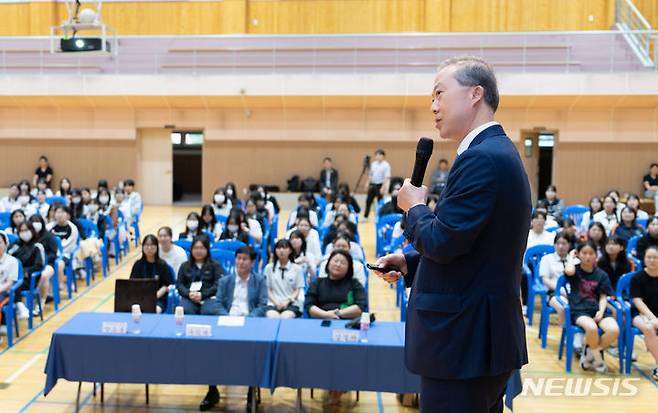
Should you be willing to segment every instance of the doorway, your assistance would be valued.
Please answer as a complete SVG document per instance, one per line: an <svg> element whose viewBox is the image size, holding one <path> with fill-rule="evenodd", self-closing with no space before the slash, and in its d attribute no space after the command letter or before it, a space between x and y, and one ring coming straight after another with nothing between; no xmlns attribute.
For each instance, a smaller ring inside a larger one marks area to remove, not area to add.
<svg viewBox="0 0 658 413"><path fill-rule="evenodd" d="M557 132L541 129L536 130L522 131L523 151L523 157L531 188L533 204L535 205L538 199L543 198L547 187L554 183L553 178L554 151L556 140Z"/></svg>
<svg viewBox="0 0 658 413"><path fill-rule="evenodd" d="M173 200L177 203L188 203L197 204L201 202L202 186L202 157L204 136L202 131L175 131L171 133L171 139L173 155Z"/></svg>

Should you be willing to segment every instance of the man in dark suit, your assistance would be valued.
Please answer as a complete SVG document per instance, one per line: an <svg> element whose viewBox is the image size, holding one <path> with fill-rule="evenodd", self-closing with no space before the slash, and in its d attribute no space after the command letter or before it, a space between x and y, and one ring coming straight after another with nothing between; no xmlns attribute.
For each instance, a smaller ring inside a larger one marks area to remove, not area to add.
<svg viewBox="0 0 658 413"><path fill-rule="evenodd" d="M528 180L517 150L500 125L492 120L500 99L492 67L481 59L466 57L447 60L441 65L432 91L432 112L441 137L459 141L458 154L436 208L432 210L425 206L427 187L415 188L407 179L398 194L398 206L409 213L405 233L415 249L413 253L388 255L379 259L377 265L399 268L379 276L392 283L404 275L406 285L411 287L407 316L405 357L409 370L421 376L421 412L503 412L502 398L508 378L527 361L524 324L519 297L522 262L530 220L531 202Z"/></svg>
<svg viewBox="0 0 658 413"><path fill-rule="evenodd" d="M338 180L338 171L333 168L332 161L331 157L325 157L323 160L323 168L320 173L320 192L325 196L329 195L330 197L337 194Z"/></svg>

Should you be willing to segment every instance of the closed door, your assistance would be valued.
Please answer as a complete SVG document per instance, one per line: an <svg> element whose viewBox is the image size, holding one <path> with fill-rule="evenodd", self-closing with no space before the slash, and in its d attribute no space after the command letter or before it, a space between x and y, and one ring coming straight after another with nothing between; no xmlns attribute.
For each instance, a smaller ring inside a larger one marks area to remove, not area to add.
<svg viewBox="0 0 658 413"><path fill-rule="evenodd" d="M166 205L172 205L172 159L171 130L164 128L144 128L138 130L138 149L139 159L138 163L139 177L139 182L137 182L137 189L141 194L145 204Z"/></svg>

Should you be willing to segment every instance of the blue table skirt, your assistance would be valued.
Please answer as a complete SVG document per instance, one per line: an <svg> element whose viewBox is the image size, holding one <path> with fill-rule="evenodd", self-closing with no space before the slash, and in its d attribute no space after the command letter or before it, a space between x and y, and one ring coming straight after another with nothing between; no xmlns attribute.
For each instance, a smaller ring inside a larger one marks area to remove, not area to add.
<svg viewBox="0 0 658 413"><path fill-rule="evenodd" d="M406 393L418 392L420 388L420 378L409 372L404 364L404 323L375 322L369 331L367 343L332 343L332 330L343 328L345 321L332 321L331 327L321 327L320 320L302 320L282 320L277 340L272 383L272 387L317 388L337 390L355 390Z"/></svg>
<svg viewBox="0 0 658 413"><path fill-rule="evenodd" d="M223 384L271 387L271 361L274 357L275 341L280 321L263 318L246 318L244 327L220 327L216 325L217 317L207 316L185 316L185 323L208 324L212 325L212 337L176 337L173 315L144 314L140 324L141 334L105 334L101 332L102 321L127 321L130 329L131 323L130 314L100 313L80 313L53 334L45 370L47 376L44 394L49 394L59 378L74 381L112 383L189 384Z"/></svg>

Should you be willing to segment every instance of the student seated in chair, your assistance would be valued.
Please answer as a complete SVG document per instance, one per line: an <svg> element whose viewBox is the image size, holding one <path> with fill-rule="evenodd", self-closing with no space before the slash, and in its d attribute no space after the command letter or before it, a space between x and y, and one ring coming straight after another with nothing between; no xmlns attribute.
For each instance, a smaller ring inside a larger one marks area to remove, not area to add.
<svg viewBox="0 0 658 413"><path fill-rule="evenodd" d="M184 307L184 314L209 315L215 314L215 305L214 300L217 290L217 282L223 275L223 270L222 266L211 258L210 251L210 243L208 237L201 235L194 238L191 248L191 256L188 261L181 265L177 276L176 287L181 297L181 305Z"/></svg>
<svg viewBox="0 0 658 413"><path fill-rule="evenodd" d="M173 284L173 275L170 268L164 260L159 257L159 249L158 240L153 234L148 234L143 238L142 245L142 257L134 263L130 275L130 279L156 279L158 282L158 289L156 293L157 299L157 304L156 309L157 313L161 313L165 311L167 307L167 301L169 290L169 286Z"/></svg>
<svg viewBox="0 0 658 413"><path fill-rule="evenodd" d="M633 325L642 332L647 349L653 357L655 365L652 371L652 375L654 380L658 381L658 338L657 334L658 326L658 246L651 246L647 248L644 257L645 269L634 274L630 282L630 293L633 298L632 305Z"/></svg>
<svg viewBox="0 0 658 413"><path fill-rule="evenodd" d="M607 296L613 294L611 283L606 273L600 269L596 267L597 252L596 247L591 241L585 241L576 248L577 258L573 253L565 268L565 273L569 286L568 299L571 312L571 322L585 330L585 349L580 361L582 369L604 373L608 370L603 357L603 351L616 340L619 334L619 326L614 318L604 316L607 305ZM603 335L599 337L598 328L603 330Z"/></svg>
<svg viewBox="0 0 658 413"><path fill-rule="evenodd" d="M228 275L219 279L215 304L215 314L248 317L264 317L267 304L267 287L265 279L262 275L253 271L253 265L256 259L256 253L249 247L241 247L236 250L235 274ZM199 407L202 412L208 410L219 402L220 396L216 386L209 386L209 390ZM247 410L251 403L253 388L250 386L247 397L248 403Z"/></svg>

